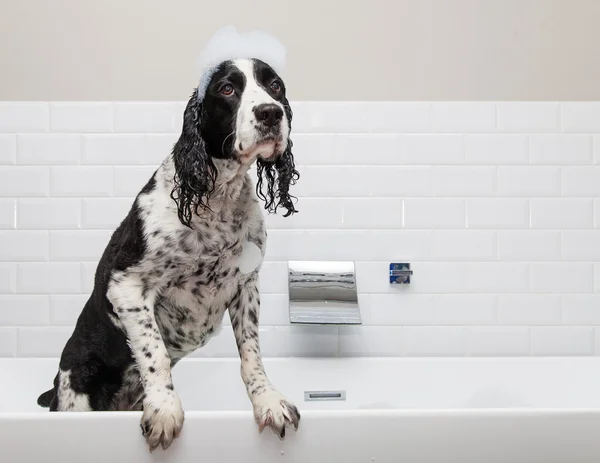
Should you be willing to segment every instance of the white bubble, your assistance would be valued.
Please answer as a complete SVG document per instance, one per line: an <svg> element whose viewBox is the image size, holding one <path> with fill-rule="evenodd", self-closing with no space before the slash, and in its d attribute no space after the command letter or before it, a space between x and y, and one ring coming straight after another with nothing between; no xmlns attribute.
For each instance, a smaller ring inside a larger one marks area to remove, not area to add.
<svg viewBox="0 0 600 463"><path fill-rule="evenodd" d="M198 95L199 99L203 98L210 79L216 67L222 62L237 59L249 59L256 58L270 65L280 75L284 72L286 57L286 50L282 43L273 36L265 32L256 30L243 33L238 32L234 26L226 26L217 31L209 41L199 57L199 63L201 76L198 88Z"/></svg>

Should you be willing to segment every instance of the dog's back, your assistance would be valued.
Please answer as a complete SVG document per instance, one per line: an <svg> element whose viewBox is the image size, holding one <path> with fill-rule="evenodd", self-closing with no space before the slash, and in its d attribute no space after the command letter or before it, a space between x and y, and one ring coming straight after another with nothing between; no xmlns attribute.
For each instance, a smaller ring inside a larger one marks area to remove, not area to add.
<svg viewBox="0 0 600 463"><path fill-rule="evenodd" d="M110 410L113 399L123 383L126 370L134 361L127 343L126 335L111 319L112 307L106 296L106 289L111 271L126 263L120 261L132 259L132 255L124 255L121 251L124 244L132 234L131 228L136 226L136 203L112 236L101 258L96 272L94 288L78 319L73 332L66 344L60 358L59 371L54 380L54 387L40 395L37 402L41 407L49 407L52 411L57 409L57 391L63 386L77 394L84 394L90 398L89 410ZM77 371L77 375L69 376L69 371ZM135 235L140 230L134 230Z"/></svg>

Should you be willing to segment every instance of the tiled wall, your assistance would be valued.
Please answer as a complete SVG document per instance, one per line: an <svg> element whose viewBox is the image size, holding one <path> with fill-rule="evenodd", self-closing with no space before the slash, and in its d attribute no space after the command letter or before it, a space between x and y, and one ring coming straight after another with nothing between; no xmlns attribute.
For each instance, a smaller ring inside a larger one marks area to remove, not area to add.
<svg viewBox="0 0 600 463"><path fill-rule="evenodd" d="M300 103L293 104L295 154L302 177L295 189L300 213L289 220L270 216L267 259L262 274L262 346L265 355L592 355L600 351L600 247L600 141L600 103ZM133 197L171 148L180 127L183 103L0 103L0 356L57 356L90 291L96 262L112 231L129 209ZM337 259L356 260L363 327L289 327L287 308L286 259ZM390 261L412 262L415 273L410 287L389 286L387 272ZM236 356L232 331L227 328L197 355Z"/></svg>

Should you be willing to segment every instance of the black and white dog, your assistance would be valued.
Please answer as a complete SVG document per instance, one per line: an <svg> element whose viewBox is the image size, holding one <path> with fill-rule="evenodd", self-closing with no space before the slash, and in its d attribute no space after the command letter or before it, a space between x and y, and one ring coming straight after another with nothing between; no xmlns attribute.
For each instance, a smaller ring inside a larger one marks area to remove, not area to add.
<svg viewBox="0 0 600 463"><path fill-rule="evenodd" d="M94 288L62 353L53 389L39 396L38 403L54 411L143 410L141 428L151 450L160 445L166 449L182 430L184 412L172 382L171 369L180 359L205 344L220 328L225 310L229 312L241 360L241 373L260 428L270 427L283 439L286 425L298 427L300 412L268 381L261 359L258 335L259 306L258 273L265 251L266 233L258 194L269 213L283 208L287 217L296 212L288 189L299 177L294 164L290 135L292 114L283 82L271 66L256 58L223 61L211 75L202 99L196 88L185 109L182 133L173 150L137 196L128 215L113 234L97 268ZM247 171L256 159L258 175L256 192Z"/></svg>

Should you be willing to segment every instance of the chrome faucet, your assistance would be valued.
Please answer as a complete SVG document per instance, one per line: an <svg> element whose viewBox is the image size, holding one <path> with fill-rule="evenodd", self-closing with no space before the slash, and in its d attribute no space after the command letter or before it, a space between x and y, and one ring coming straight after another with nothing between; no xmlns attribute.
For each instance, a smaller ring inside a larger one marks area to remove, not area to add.
<svg viewBox="0 0 600 463"><path fill-rule="evenodd" d="M361 324L360 308L358 302L354 261L288 261L289 305L290 323L295 324Z"/></svg>

